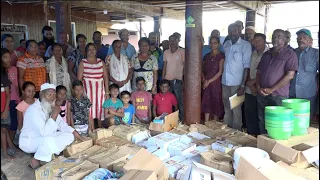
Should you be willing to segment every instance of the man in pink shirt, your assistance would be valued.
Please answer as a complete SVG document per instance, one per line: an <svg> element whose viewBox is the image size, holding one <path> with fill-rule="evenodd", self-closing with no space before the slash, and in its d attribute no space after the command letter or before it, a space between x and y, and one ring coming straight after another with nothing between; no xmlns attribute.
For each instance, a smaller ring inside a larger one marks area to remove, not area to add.
<svg viewBox="0 0 320 180"><path fill-rule="evenodd" d="M180 38L175 35L171 35L169 38L170 49L164 52L164 56L163 61L164 61L163 74L164 79L166 79L170 81L170 90L176 97L178 102L179 112L179 116L180 122L183 122L184 117L183 116L183 81L185 57L185 50L179 47L179 39Z"/></svg>

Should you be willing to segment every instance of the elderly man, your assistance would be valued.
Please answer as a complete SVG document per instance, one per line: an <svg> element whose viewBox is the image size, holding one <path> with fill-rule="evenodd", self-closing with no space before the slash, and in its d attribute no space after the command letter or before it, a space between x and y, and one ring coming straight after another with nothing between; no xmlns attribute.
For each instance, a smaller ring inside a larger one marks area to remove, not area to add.
<svg viewBox="0 0 320 180"><path fill-rule="evenodd" d="M256 78L257 68L264 53L270 49L266 46L266 37L265 35L260 33L256 33L253 40L255 49L252 54L251 59L250 73L248 79L246 83L246 88L245 93L246 91L244 106L245 117L247 129L247 133L253 135L258 135L259 133L258 116L257 101L256 94L257 96L256 82Z"/></svg>
<svg viewBox="0 0 320 180"><path fill-rule="evenodd" d="M254 47L254 43L253 43L255 32L255 28L252 26L247 26L245 29L245 40L246 40L251 43L252 47L253 49Z"/></svg>
<svg viewBox="0 0 320 180"><path fill-rule="evenodd" d="M291 39L291 35L290 31L286 30L285 33L285 39L286 37L285 45L289 48L293 50L295 49L291 47L290 44Z"/></svg>
<svg viewBox="0 0 320 180"><path fill-rule="evenodd" d="M235 24L231 24L228 29L230 40L227 40L225 44L224 43L225 57L224 70L222 76L222 80L223 102L225 111L224 122L228 124L229 127L236 129L241 130L242 126L242 114L241 105L238 106L231 110L229 101L229 97L230 97L236 94L240 96L244 95L245 89L245 84L249 71L250 65L250 61L252 52L250 43L242 39L240 36L239 27Z"/></svg>
<svg viewBox="0 0 320 180"><path fill-rule="evenodd" d="M298 62L297 57L293 50L290 49L285 46L286 39L284 30L279 29L275 29L272 35L272 40L273 48L263 54L263 55L257 69L256 82L256 86L258 94L257 96L258 110L259 124L259 128L260 134L266 134L267 132L265 128L265 106L282 106L282 100L289 97L289 88L290 82L294 77L295 71L299 70L298 69Z"/></svg>
<svg viewBox="0 0 320 180"><path fill-rule="evenodd" d="M122 41L121 52L122 54L126 55L129 59L130 61L132 57L132 56L136 54L136 51L134 46L129 43L129 39L130 33L127 29L124 29L120 30L118 34L119 34L120 40ZM113 48L109 48L108 55L112 55L113 53Z"/></svg>
<svg viewBox="0 0 320 180"><path fill-rule="evenodd" d="M243 22L239 20L237 21L236 21L233 23L229 25L228 30L230 26L234 24L238 27L238 30L240 35L238 35L242 38L241 39L245 40L245 36L246 35L242 34L243 28L244 30ZM230 40L230 36L228 35L227 35L224 40L223 44L225 44L226 41Z"/></svg>
<svg viewBox="0 0 320 180"><path fill-rule="evenodd" d="M34 157L29 164L29 168L35 169L40 166L40 161L51 162L53 154L59 155L65 148L73 142L75 138L82 140L84 139L79 134L79 133L69 126L66 123L59 114L61 110L59 105L63 102L55 102L56 96L55 85L46 83L41 85L40 98L34 104L30 105L24 115L24 123L21 132L19 140L19 145L20 149L27 153L35 153Z"/></svg>
<svg viewBox="0 0 320 180"><path fill-rule="evenodd" d="M69 35L65 32L61 32L59 35L59 39L58 43L62 46L63 51L63 55L64 57L68 57L74 50L74 48L72 46L68 44L69 40ZM52 46L49 46L47 49L45 56L45 57L50 58L51 58L53 54L52 50Z"/></svg>
<svg viewBox="0 0 320 180"><path fill-rule="evenodd" d="M109 50L113 48L109 48L103 45L102 42L103 39L102 34L100 31L95 31L92 38L97 50L97 58L102 59L100 60L106 61L106 58Z"/></svg>
<svg viewBox="0 0 320 180"><path fill-rule="evenodd" d="M302 29L296 32L297 36L298 47L295 51L299 60L298 65L298 70L294 78L291 82L290 87L290 95L289 93L290 98L299 98L306 99L310 101L311 108L310 117L313 117L315 110L318 80L317 78L319 67L319 50L312 47L313 41L311 33L308 29Z"/></svg>

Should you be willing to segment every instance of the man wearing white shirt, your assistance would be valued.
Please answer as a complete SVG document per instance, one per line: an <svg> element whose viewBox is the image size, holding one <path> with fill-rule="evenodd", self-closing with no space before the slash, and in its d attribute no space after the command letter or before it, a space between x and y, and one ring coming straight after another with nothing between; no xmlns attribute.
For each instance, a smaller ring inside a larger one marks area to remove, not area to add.
<svg viewBox="0 0 320 180"><path fill-rule="evenodd" d="M19 140L19 145L20 149L27 153L35 153L29 165L29 168L36 169L40 166L40 161L51 162L53 154L59 155L65 148L73 142L75 138L82 140L84 139L71 127L63 120L59 114L61 110L60 107L61 102L55 102L56 96L55 85L46 83L41 85L40 98L34 104L30 105L24 115L24 123L21 132Z"/></svg>
<svg viewBox="0 0 320 180"><path fill-rule="evenodd" d="M226 41L224 45L225 57L224 69L222 77L222 90L223 102L225 111L224 122L230 127L236 129L241 130L242 124L242 116L241 105L238 106L231 110L230 107L229 97L234 96L232 95L236 94L240 96L244 95L245 89L245 84L249 72L251 57L252 52L250 43L246 41L241 38L238 26L235 24L231 24L228 29L230 39Z"/></svg>

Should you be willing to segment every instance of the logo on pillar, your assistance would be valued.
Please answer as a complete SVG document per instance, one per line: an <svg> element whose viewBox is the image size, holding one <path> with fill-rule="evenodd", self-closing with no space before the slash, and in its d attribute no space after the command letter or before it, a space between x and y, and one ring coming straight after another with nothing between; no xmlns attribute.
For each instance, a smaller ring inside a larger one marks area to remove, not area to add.
<svg viewBox="0 0 320 180"><path fill-rule="evenodd" d="M186 27L193 27L194 29L195 25L194 23L193 25L194 20L192 16L189 16L186 21L187 22Z"/></svg>

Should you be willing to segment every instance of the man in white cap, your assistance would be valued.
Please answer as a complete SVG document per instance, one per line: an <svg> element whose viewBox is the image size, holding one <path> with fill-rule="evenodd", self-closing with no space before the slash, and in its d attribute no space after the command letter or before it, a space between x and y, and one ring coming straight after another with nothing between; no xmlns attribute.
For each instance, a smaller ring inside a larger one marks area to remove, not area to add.
<svg viewBox="0 0 320 180"><path fill-rule="evenodd" d="M247 26L245 29L245 40L246 40L251 43L252 47L254 43L253 43L255 32L256 34L255 30L255 27L251 26Z"/></svg>
<svg viewBox="0 0 320 180"><path fill-rule="evenodd" d="M78 132L71 127L66 124L59 114L61 110L60 105L55 103L56 96L55 85L47 83L41 85L40 97L34 104L30 105L24 115L24 123L21 132L19 140L19 145L20 149L27 153L35 153L33 158L28 166L31 169L37 169L40 165L40 161L49 162L52 160L52 155L54 154L59 155L66 147L72 143L76 139L83 140L83 137L80 136Z"/></svg>
<svg viewBox="0 0 320 180"><path fill-rule="evenodd" d="M132 56L136 54L136 52L135 48L131 43L130 45L129 40L130 32L126 29L121 29L118 34L119 34L120 40L122 41L121 50L121 54L122 54L126 55L129 59L130 61L132 57ZM113 54L113 48L109 48L108 52L108 56Z"/></svg>

